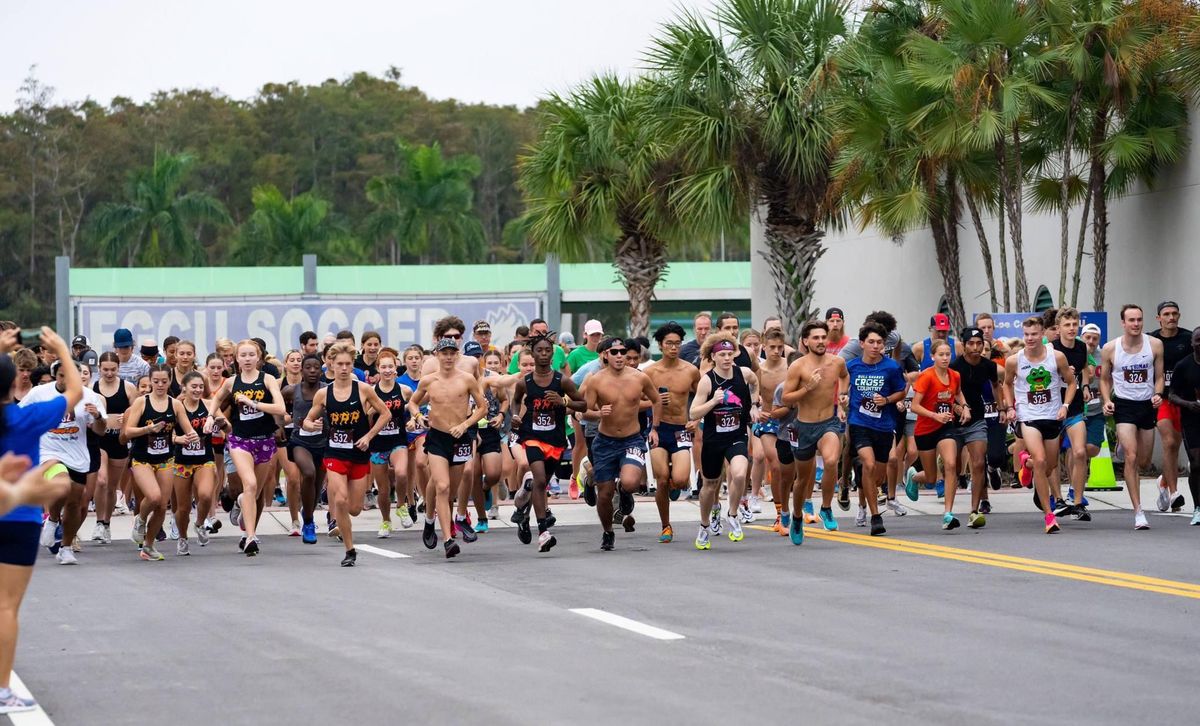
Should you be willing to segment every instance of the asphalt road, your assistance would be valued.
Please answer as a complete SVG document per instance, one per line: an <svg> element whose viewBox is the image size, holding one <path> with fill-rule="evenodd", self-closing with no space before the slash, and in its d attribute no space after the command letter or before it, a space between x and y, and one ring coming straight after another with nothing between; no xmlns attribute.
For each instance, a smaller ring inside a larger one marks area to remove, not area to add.
<svg viewBox="0 0 1200 726"><path fill-rule="evenodd" d="M422 547L416 529L381 541L364 531L359 543L411 556L400 560L361 550L357 569L340 569L341 546L323 537L314 547L286 537L267 537L258 559L240 557L232 540L222 539L188 557L147 564L132 558L132 545L88 546L83 566L62 568L43 556L24 604L16 670L57 724L364 723L392 718L423 723L744 723L766 719L792 723L1175 723L1194 722L1196 625L1200 620L1200 531L1182 517L1152 515L1152 531L1133 533L1128 512L1097 512L1091 526L1067 522L1062 535L1042 535L1036 514L994 514L985 530L941 533L935 517L888 518L889 537L873 540L851 526L838 535L811 535L801 548L764 529L748 529L744 543L717 540L709 553L692 549L693 525L680 523L677 542L659 545L656 526L618 537L615 552L600 552L597 525L558 528L559 547L541 556L506 529L491 531L452 562ZM572 612L592 607L683 637L662 641Z"/></svg>

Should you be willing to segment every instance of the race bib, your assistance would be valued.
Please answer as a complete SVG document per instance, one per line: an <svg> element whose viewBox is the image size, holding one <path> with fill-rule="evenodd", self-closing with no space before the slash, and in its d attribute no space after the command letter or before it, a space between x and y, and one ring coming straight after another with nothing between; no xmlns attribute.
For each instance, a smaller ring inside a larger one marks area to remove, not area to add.
<svg viewBox="0 0 1200 726"><path fill-rule="evenodd" d="M716 415L716 433L728 433L738 431L741 427L740 414L737 412L723 412Z"/></svg>
<svg viewBox="0 0 1200 726"><path fill-rule="evenodd" d="M1147 369L1141 368L1124 368L1124 378L1127 383L1136 384L1146 383L1148 379Z"/></svg>
<svg viewBox="0 0 1200 726"><path fill-rule="evenodd" d="M241 403L239 406L239 417L243 422L260 418L265 414L261 411L256 409L245 403Z"/></svg>
<svg viewBox="0 0 1200 726"><path fill-rule="evenodd" d="M995 402L989 401L984 401L984 419L994 419L998 418L998 411Z"/></svg>
<svg viewBox="0 0 1200 726"><path fill-rule="evenodd" d="M353 448L350 431L342 429L334 429L330 434L328 444L329 448L348 449Z"/></svg>
<svg viewBox="0 0 1200 726"><path fill-rule="evenodd" d="M787 429L787 436L789 444L793 447L798 446L798 433L796 429L789 426Z"/></svg>
<svg viewBox="0 0 1200 726"><path fill-rule="evenodd" d="M1038 406L1050 404L1051 400L1051 390L1031 390L1027 392L1027 400L1030 405Z"/></svg>
<svg viewBox="0 0 1200 726"><path fill-rule="evenodd" d="M187 443L183 446L182 451L184 454L201 455L205 453L205 448L203 438L200 438L196 441Z"/></svg>
<svg viewBox="0 0 1200 726"><path fill-rule="evenodd" d="M472 455L472 444L470 440L456 444L453 455L453 459L452 463L464 463L470 460Z"/></svg>
<svg viewBox="0 0 1200 726"><path fill-rule="evenodd" d="M149 439L146 452L150 455L164 455L170 453L170 446L168 436L159 434L161 435L152 435Z"/></svg>
<svg viewBox="0 0 1200 726"><path fill-rule="evenodd" d="M940 414L947 414L952 413L952 404L947 402L938 402L936 405L935 413Z"/></svg>
<svg viewBox="0 0 1200 726"><path fill-rule="evenodd" d="M531 426L533 431L554 431L556 427L555 424L555 419L552 414L543 412L536 412Z"/></svg>
<svg viewBox="0 0 1200 726"><path fill-rule="evenodd" d="M641 466L645 466L645 455L641 448L635 447L628 447L625 452L625 459L630 460Z"/></svg>
<svg viewBox="0 0 1200 726"><path fill-rule="evenodd" d="M398 429L396 425L396 419L394 416L379 433L379 435L394 435L398 433Z"/></svg>
<svg viewBox="0 0 1200 726"><path fill-rule="evenodd" d="M510 432L508 439L508 443L510 447L517 446L519 442L518 439L518 434L515 432Z"/></svg>
<svg viewBox="0 0 1200 726"><path fill-rule="evenodd" d="M876 418L881 418L882 412L879 406L870 398L864 397L861 402L859 412L869 417Z"/></svg>
<svg viewBox="0 0 1200 726"><path fill-rule="evenodd" d="M1169 387L1173 376L1173 370L1168 371L1164 371L1164 380L1165 386Z"/></svg>
<svg viewBox="0 0 1200 726"><path fill-rule="evenodd" d="M675 436L677 448L692 448L693 441L691 432L684 429L676 432Z"/></svg>

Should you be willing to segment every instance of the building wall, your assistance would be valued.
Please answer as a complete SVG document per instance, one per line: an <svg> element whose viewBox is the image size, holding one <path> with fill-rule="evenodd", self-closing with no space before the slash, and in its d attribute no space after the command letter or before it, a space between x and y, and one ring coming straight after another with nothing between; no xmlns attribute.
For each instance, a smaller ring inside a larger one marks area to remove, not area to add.
<svg viewBox="0 0 1200 726"><path fill-rule="evenodd" d="M1153 329L1154 307L1163 299L1174 299L1182 306L1183 324L1190 327L1200 323L1200 150L1193 144L1183 161L1162 176L1153 189L1137 188L1128 196L1109 202L1109 259L1106 303L1110 331L1118 330L1116 312L1124 302L1135 302L1147 310L1148 329ZM943 292L929 229L910 231L899 245L871 228L828 235L827 251L819 263L816 288L818 307L842 306L852 326L873 309L887 309L897 316L905 339L925 337L925 327ZM1046 285L1059 306L1059 216L1026 214L1024 226L1025 266L1032 300L1039 285ZM968 215L959 232L963 299L967 314L986 311L990 307L978 238ZM760 253L763 243L762 226L756 219L752 224L752 251L751 284L754 323L776 311L770 278ZM1086 239L1078 308L1091 310L1093 295L1090 231ZM984 221L999 289L1000 275L997 245L997 220L992 216ZM1072 263L1081 210L1074 209L1071 223ZM1008 246L1010 281L1013 262L1011 241ZM1068 270L1068 292L1072 268Z"/></svg>

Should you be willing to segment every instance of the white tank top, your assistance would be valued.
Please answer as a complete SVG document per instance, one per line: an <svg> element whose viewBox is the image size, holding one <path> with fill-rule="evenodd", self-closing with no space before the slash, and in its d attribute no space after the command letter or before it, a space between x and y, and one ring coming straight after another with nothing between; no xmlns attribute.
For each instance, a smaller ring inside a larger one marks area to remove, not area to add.
<svg viewBox="0 0 1200 726"><path fill-rule="evenodd" d="M1153 353L1148 335L1142 334L1141 339L1141 348L1132 354L1124 351L1123 338L1118 338L1114 344L1112 377L1115 396L1121 399L1133 401L1143 401L1151 399L1155 390Z"/></svg>
<svg viewBox="0 0 1200 726"><path fill-rule="evenodd" d="M1025 422L1040 420L1056 420L1059 410L1062 405L1062 391L1064 384L1057 366L1054 351L1047 346L1044 357L1040 360L1034 361L1028 358L1023 349L1017 353L1016 373L1014 383L1014 391L1018 421Z"/></svg>

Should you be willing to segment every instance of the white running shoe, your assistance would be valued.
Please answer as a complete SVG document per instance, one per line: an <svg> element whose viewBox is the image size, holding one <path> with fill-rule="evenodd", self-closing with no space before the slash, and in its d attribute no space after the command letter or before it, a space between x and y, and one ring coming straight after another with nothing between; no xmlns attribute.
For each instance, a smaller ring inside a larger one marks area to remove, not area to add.
<svg viewBox="0 0 1200 726"><path fill-rule="evenodd" d="M70 547L62 547L55 556L59 565L74 565L78 564L78 561Z"/></svg>
<svg viewBox="0 0 1200 726"><path fill-rule="evenodd" d="M241 526L241 509L236 500L234 505L229 512L229 519L232 526ZM244 527L242 527L243 531Z"/></svg>
<svg viewBox="0 0 1200 726"><path fill-rule="evenodd" d="M499 519L499 513L498 504L494 503L492 507L488 511L488 519ZM411 526L411 519L409 525L407 526Z"/></svg>
<svg viewBox="0 0 1200 726"><path fill-rule="evenodd" d="M180 533L174 513L168 511L164 518L164 524L167 534L168 539L173 540L180 540Z"/></svg>
<svg viewBox="0 0 1200 726"><path fill-rule="evenodd" d="M887 509L893 512L897 516L905 516L908 512L907 508L897 500L893 499L888 499L886 505Z"/></svg>
<svg viewBox="0 0 1200 726"><path fill-rule="evenodd" d="M865 527L867 523L867 509L862 506L858 506L855 522L856 526L861 527Z"/></svg>
<svg viewBox="0 0 1200 726"><path fill-rule="evenodd" d="M103 538L103 532L104 526L101 522L97 522L94 527L90 540L94 542L101 542Z"/></svg>
<svg viewBox="0 0 1200 726"><path fill-rule="evenodd" d="M1200 506L1197 506L1194 510L1194 512L1190 522L1190 526L1200 526Z"/></svg>
<svg viewBox="0 0 1200 726"><path fill-rule="evenodd" d="M750 501L750 511L755 514L761 513L763 511L761 501L759 497L751 494Z"/></svg>
<svg viewBox="0 0 1200 726"><path fill-rule="evenodd" d="M1134 530L1148 530L1150 527L1145 514L1140 510L1135 512Z"/></svg>
<svg viewBox="0 0 1200 726"><path fill-rule="evenodd" d="M1160 475L1157 479L1158 494L1156 503L1158 510L1163 512L1167 511L1170 505L1170 496L1168 488L1164 485L1162 476Z"/></svg>
<svg viewBox="0 0 1200 726"><path fill-rule="evenodd" d="M81 539L77 536L72 542L70 548L73 552L78 553L82 552L82 548Z"/></svg>
<svg viewBox="0 0 1200 726"><path fill-rule="evenodd" d="M715 536L720 536L722 529L722 518L720 506L719 504L713 506L710 512L710 522L709 529L711 534Z"/></svg>
<svg viewBox="0 0 1200 726"><path fill-rule="evenodd" d="M408 512L407 506L403 505L399 505L400 513L400 522L402 527L406 529L411 528L414 523ZM490 519L493 515L489 515Z"/></svg>
<svg viewBox="0 0 1200 726"><path fill-rule="evenodd" d="M116 516L126 515L130 513L126 503L125 498L122 492L118 491L116 495L116 501L113 510L113 514Z"/></svg>
<svg viewBox="0 0 1200 726"><path fill-rule="evenodd" d="M392 533L392 526L390 520L383 520L380 525L377 534L377 538L390 538Z"/></svg>
<svg viewBox="0 0 1200 726"><path fill-rule="evenodd" d="M43 523L39 538L39 545L48 548L53 546L55 541L55 531L59 523L46 519Z"/></svg>
<svg viewBox="0 0 1200 726"><path fill-rule="evenodd" d="M727 535L731 542L739 542L743 540L744 535L741 523L739 520L740 518L736 516L727 517L730 529Z"/></svg>
<svg viewBox="0 0 1200 726"><path fill-rule="evenodd" d="M756 516L746 504L740 504L737 511L737 517L741 522L750 523L756 520Z"/></svg>
<svg viewBox="0 0 1200 726"><path fill-rule="evenodd" d="M111 544L112 538L110 525L106 524L103 527L101 543L106 545Z"/></svg>
<svg viewBox="0 0 1200 726"><path fill-rule="evenodd" d="M190 555L189 544L186 539L179 539L177 542L177 556L186 556Z"/></svg>
<svg viewBox="0 0 1200 726"><path fill-rule="evenodd" d="M711 548L710 537L710 527L700 526L694 545L697 550L707 550Z"/></svg>
<svg viewBox="0 0 1200 726"><path fill-rule="evenodd" d="M138 547L142 547L145 539L146 527L146 521L139 516L135 515L134 520L134 525L131 534L131 539Z"/></svg>
<svg viewBox="0 0 1200 726"><path fill-rule="evenodd" d="M209 532L207 530L205 526L198 526L195 528L198 541L201 547L205 547L210 540Z"/></svg>

